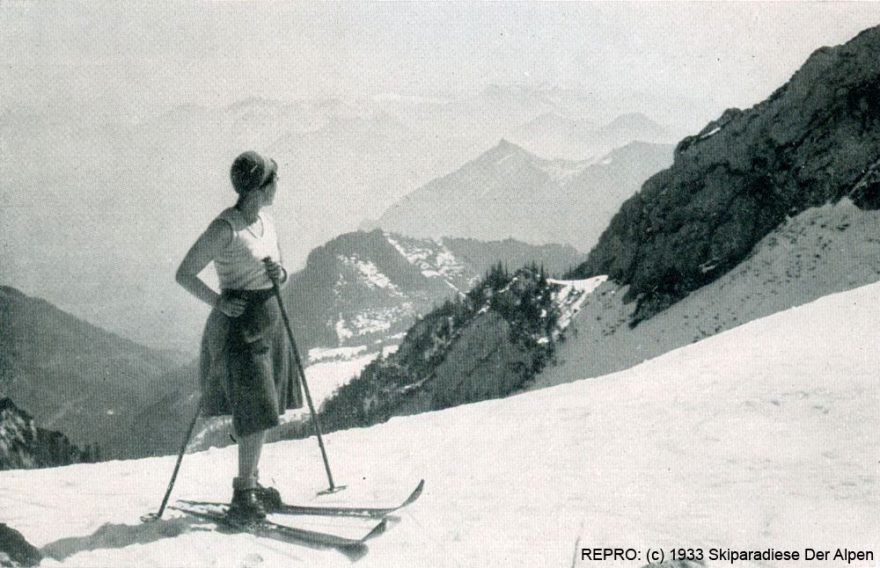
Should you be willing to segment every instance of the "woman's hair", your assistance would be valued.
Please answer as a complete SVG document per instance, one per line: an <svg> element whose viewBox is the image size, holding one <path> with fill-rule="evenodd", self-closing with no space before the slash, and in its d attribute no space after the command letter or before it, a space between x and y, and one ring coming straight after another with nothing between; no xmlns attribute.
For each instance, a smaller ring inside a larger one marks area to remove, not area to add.
<svg viewBox="0 0 880 568"><path fill-rule="evenodd" d="M248 151L241 154L234 160L230 172L230 176L233 187L238 194L242 196L251 191L262 187L273 177L277 170L277 164L274 160L264 157L253 151Z"/></svg>

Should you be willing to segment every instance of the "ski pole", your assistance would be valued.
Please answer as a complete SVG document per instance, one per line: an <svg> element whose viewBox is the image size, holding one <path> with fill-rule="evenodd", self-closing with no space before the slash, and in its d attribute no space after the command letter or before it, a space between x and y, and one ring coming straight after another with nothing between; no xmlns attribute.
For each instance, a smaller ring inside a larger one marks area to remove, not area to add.
<svg viewBox="0 0 880 568"><path fill-rule="evenodd" d="M276 279L270 278L272 282L274 294L278 303L285 326L287 334L293 353L296 364L302 380L302 384L311 415L312 415L316 433L324 464L329 483L329 489L319 493L321 494L333 493L345 489L345 486L336 486L333 479L326 450L323 441L321 428L318 416L312 400L306 379L303 365L294 337L289 319L281 296L279 284ZM264 264L271 260L269 256L263 259Z"/></svg>
<svg viewBox="0 0 880 568"><path fill-rule="evenodd" d="M201 412L203 398L200 396L195 413L187 431L179 452L175 466L169 483L158 512L146 515L141 519L146 522L158 520L162 517L177 477L185 451L188 445L196 424Z"/></svg>

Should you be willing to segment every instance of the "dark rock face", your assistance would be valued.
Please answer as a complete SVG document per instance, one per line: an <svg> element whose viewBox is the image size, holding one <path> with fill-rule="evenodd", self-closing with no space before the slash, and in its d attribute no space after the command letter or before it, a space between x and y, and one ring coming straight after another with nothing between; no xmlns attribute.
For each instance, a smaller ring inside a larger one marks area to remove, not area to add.
<svg viewBox="0 0 880 568"><path fill-rule="evenodd" d="M39 565L42 560L42 555L39 550L32 545L25 539L21 533L5 524L0 523L0 566L5 567L27 567Z"/></svg>
<svg viewBox="0 0 880 568"><path fill-rule="evenodd" d="M746 111L730 109L695 136L687 137L676 147L674 166L649 178L638 194L624 203L586 262L574 272L580 276L606 274L619 283L630 285L628 299L639 301L632 324L650 317L697 288L718 278L745 258L757 242L789 216L849 195L860 208L880 209L880 27L868 29L843 46L818 49L789 81L764 102Z"/></svg>
<svg viewBox="0 0 880 568"><path fill-rule="evenodd" d="M59 466L88 461L93 461L98 457L93 449L84 452L72 443L64 434L38 427L32 416L20 409L9 398L1 398L0 403L0 470L11 469L27 469Z"/></svg>
<svg viewBox="0 0 880 568"><path fill-rule="evenodd" d="M436 369L430 408L439 409L455 406L465 401L472 401L503 397L520 388L523 382L523 374L517 370L530 368L532 362L531 353L522 349L510 340L511 332L510 325L502 316L490 311L486 316L478 319L461 333L456 345Z"/></svg>

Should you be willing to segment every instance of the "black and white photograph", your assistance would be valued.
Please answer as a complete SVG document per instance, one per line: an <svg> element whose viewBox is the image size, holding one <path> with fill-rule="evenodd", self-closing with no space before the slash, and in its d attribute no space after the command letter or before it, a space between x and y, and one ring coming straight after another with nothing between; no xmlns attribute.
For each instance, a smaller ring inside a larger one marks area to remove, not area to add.
<svg viewBox="0 0 880 568"><path fill-rule="evenodd" d="M880 1L572 1L0 0L0 567L316 568L880 568Z"/></svg>

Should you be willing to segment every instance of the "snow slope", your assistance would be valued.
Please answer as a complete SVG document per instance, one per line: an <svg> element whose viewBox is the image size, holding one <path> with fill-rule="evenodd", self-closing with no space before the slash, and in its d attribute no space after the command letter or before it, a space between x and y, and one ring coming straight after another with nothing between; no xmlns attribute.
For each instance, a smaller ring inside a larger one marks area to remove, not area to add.
<svg viewBox="0 0 880 568"><path fill-rule="evenodd" d="M855 562L849 566L876 566L880 548L880 455L877 443L880 420L877 370L880 365L880 283L828 297L730 330L615 374L444 411L394 419L379 426L330 434L325 439L337 482L350 487L331 499L378 500L402 495L422 476L428 481L422 499L401 513L389 532L375 540L358 567L461 566L643 566L645 562L580 562L579 547L683 547L792 550L844 548L873 552L875 561ZM138 516L156 508L173 465L173 457L0 473L0 520L21 531L32 542L60 560L45 560L43 566L348 566L344 557L244 535L221 535L187 519L172 518L149 525L138 525ZM314 439L269 444L261 466L264 479L274 482L289 501L308 501L327 485ZM227 499L235 464L234 447L186 456L175 493L175 498ZM709 566L842 566L844 562L792 562L705 562Z"/></svg>
<svg viewBox="0 0 880 568"><path fill-rule="evenodd" d="M643 361L759 318L809 302L826 295L845 291L880 280L880 210L860 210L847 198L836 203L809 209L790 219L760 241L747 259L712 283L692 292L673 306L632 328L628 324L637 303L622 301L627 288L608 281L587 297L569 328L567 341L557 349L557 359L564 364L546 368L537 378L532 388L538 389L588 377L596 377L628 368Z"/></svg>

